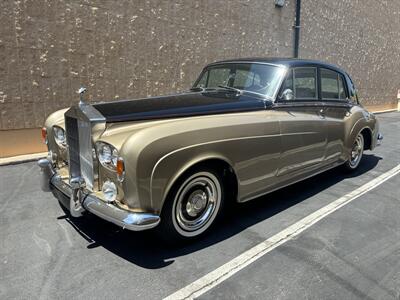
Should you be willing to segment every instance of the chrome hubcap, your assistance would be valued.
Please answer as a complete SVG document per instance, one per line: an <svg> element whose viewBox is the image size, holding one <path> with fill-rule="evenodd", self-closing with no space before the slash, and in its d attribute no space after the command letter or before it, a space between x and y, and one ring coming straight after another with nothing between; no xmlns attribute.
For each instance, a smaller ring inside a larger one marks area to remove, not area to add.
<svg viewBox="0 0 400 300"><path fill-rule="evenodd" d="M190 195L186 205L186 210L189 216L194 217L198 216L204 209L206 207L207 201L207 197L206 193L200 190L197 190Z"/></svg>
<svg viewBox="0 0 400 300"><path fill-rule="evenodd" d="M211 224L220 204L221 194L220 184L217 178L212 174L203 172L195 175L189 178L182 186L178 192L174 208L175 214L175 220L180 229L181 229L185 232L194 232L204 228Z"/></svg>
<svg viewBox="0 0 400 300"><path fill-rule="evenodd" d="M357 166L362 156L363 150L363 137L360 135L358 135L353 146L351 153L351 158L350 162L351 166Z"/></svg>

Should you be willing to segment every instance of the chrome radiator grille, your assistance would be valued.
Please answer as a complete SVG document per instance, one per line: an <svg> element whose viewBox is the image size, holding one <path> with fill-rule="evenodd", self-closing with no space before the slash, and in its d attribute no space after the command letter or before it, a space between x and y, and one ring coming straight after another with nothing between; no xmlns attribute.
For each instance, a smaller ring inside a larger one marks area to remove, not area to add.
<svg viewBox="0 0 400 300"><path fill-rule="evenodd" d="M70 178L77 177L81 177L85 180L86 186L89 190L93 190L94 179L93 162L92 142L91 131L91 125L89 121L81 120L69 116L65 116L66 137L68 146Z"/></svg>
<svg viewBox="0 0 400 300"><path fill-rule="evenodd" d="M77 177L81 177L80 167L79 142L78 121L76 118L68 117L70 116L65 116L66 139L68 147L69 165L70 178Z"/></svg>
<svg viewBox="0 0 400 300"><path fill-rule="evenodd" d="M86 121L78 120L79 136L80 161L81 171L81 177L85 180L86 186L89 190L93 190L94 181L93 158L93 150L92 141L91 126L90 122Z"/></svg>
<svg viewBox="0 0 400 300"><path fill-rule="evenodd" d="M97 172L97 164L94 160L93 153L93 140L99 137L105 129L106 121L103 115L92 106L81 102L78 106L73 106L64 113L66 133L66 137L68 148L68 154L70 175L70 179L78 177L84 179L87 189L93 191L95 180L94 174Z"/></svg>

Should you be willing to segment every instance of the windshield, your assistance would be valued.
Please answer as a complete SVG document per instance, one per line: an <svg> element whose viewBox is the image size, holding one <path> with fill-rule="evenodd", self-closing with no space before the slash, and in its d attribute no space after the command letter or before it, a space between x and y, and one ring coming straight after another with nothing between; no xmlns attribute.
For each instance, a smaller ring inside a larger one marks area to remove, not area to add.
<svg viewBox="0 0 400 300"><path fill-rule="evenodd" d="M204 70L194 86L194 88L202 88L206 89L210 88L215 89L226 87L259 94L268 98L273 98L278 88L283 74L285 70L283 67L265 64L255 63L228 63L211 66Z"/></svg>

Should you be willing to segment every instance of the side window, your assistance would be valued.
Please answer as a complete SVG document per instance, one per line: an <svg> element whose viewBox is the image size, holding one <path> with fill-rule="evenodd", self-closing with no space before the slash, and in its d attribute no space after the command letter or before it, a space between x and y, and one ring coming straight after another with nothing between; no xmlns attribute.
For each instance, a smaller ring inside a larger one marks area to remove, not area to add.
<svg viewBox="0 0 400 300"><path fill-rule="evenodd" d="M295 99L317 99L316 76L316 68L306 67L304 68L294 68L294 95Z"/></svg>
<svg viewBox="0 0 400 300"><path fill-rule="evenodd" d="M346 99L346 91L344 87L344 83L343 78L340 74L334 71L326 69L321 69L321 95L322 99L327 100L333 100Z"/></svg>

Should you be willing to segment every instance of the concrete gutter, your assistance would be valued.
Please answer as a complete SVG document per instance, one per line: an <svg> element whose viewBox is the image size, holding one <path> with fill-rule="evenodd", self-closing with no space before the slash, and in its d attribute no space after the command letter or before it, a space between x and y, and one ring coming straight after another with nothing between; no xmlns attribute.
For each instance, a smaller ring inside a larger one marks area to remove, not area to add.
<svg viewBox="0 0 400 300"><path fill-rule="evenodd" d="M23 155L13 156L12 157L0 158L0 166L16 164L27 162L34 161L47 156L47 152L42 152L38 153L28 154Z"/></svg>
<svg viewBox="0 0 400 300"><path fill-rule="evenodd" d="M374 114L377 114L386 113L399 111L396 109L387 109L389 110L375 111L371 112Z"/></svg>

